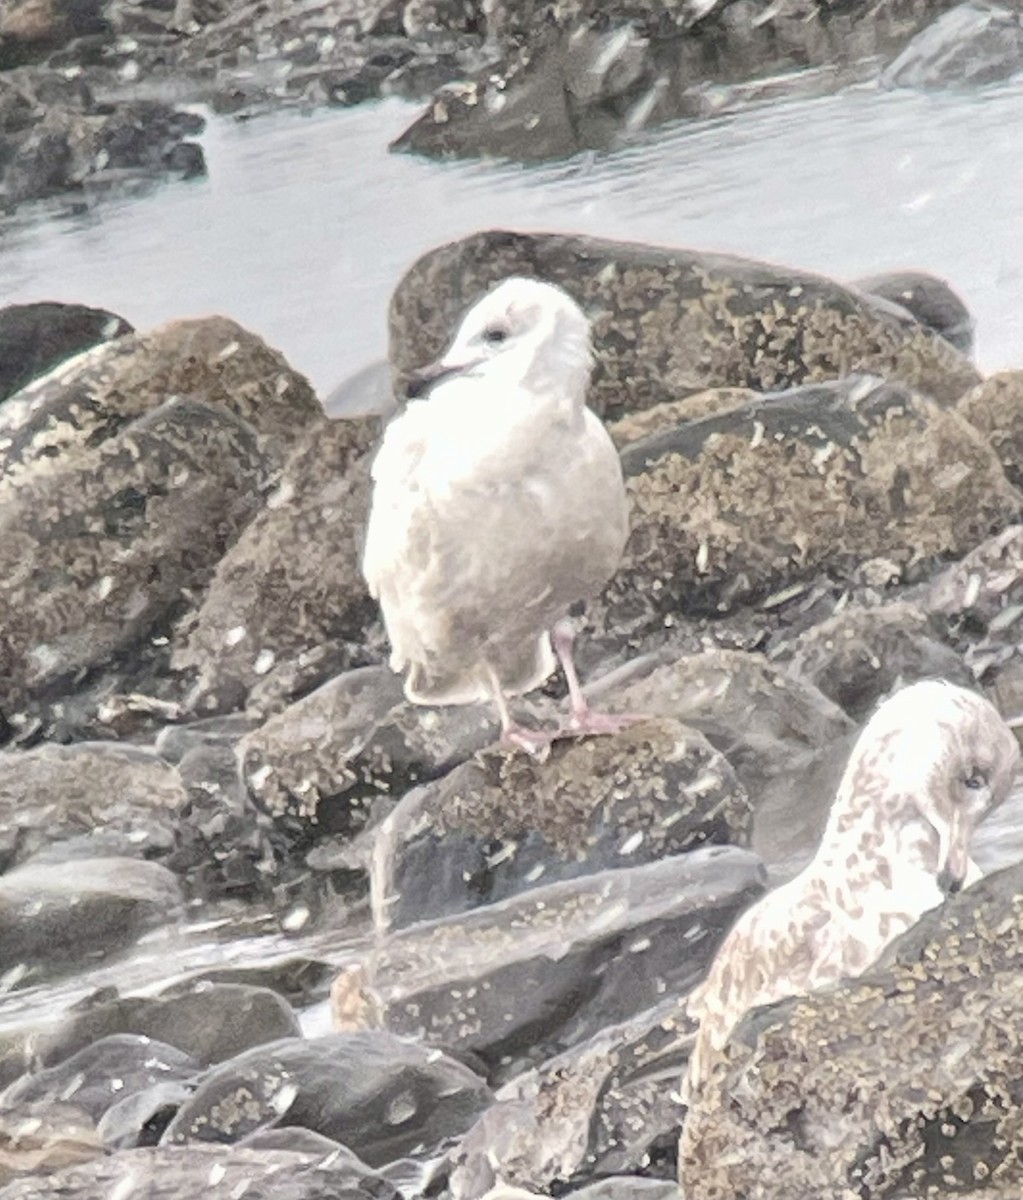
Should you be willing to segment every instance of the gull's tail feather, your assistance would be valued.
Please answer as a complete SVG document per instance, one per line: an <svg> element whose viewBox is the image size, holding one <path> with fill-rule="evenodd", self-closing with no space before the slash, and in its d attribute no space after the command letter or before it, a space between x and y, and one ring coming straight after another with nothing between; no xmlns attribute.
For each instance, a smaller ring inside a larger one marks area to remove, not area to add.
<svg viewBox="0 0 1023 1200"><path fill-rule="evenodd" d="M427 663L411 663L404 684L405 695L413 704L439 706L485 703L493 699L485 671L477 668L445 671L444 664L435 660ZM557 665L548 634L544 634L534 641L511 648L502 646L489 657L490 664L496 672L506 696L525 694L542 685L556 669Z"/></svg>

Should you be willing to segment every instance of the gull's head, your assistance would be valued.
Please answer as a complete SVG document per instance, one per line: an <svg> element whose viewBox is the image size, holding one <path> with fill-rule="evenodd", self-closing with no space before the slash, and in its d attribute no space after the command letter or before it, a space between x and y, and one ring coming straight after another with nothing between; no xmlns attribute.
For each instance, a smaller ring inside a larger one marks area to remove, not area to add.
<svg viewBox="0 0 1023 1200"><path fill-rule="evenodd" d="M438 362L413 374L408 393L410 397L422 394L435 384L457 376L501 380L536 390L554 390L580 404L584 403L592 362L589 322L578 305L562 288L532 278L510 277L495 286L468 310L449 348Z"/></svg>
<svg viewBox="0 0 1023 1200"><path fill-rule="evenodd" d="M992 704L979 694L943 681L929 680L906 686L882 703L864 729L852 753L841 790L844 812L834 813L839 825L850 822L868 806L876 806L882 819L913 825L920 833L924 864L946 891L961 887L969 864L969 841L978 823L1007 797L1019 764L1020 752L1014 735Z"/></svg>

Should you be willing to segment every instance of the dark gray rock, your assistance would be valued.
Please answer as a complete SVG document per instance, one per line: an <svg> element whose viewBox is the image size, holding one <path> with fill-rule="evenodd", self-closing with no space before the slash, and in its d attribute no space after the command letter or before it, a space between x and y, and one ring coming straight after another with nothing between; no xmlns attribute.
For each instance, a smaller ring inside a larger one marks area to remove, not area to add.
<svg viewBox="0 0 1023 1200"><path fill-rule="evenodd" d="M848 607L802 634L793 644L790 671L812 683L857 721L866 719L880 700L897 688L926 678L942 678L966 687L976 686L974 676L956 650L937 641L933 625L919 609L903 601L876 608Z"/></svg>
<svg viewBox="0 0 1023 1200"><path fill-rule="evenodd" d="M597 414L612 419L711 387L748 387L764 393L864 371L902 382L947 405L980 380L973 366L942 338L883 303L872 305L870 297L824 278L729 256L556 234L525 234L497 230L473 234L424 254L399 281L390 305L390 357L398 395L404 395L409 372L439 357L467 308L492 284L511 274L547 279L565 288L590 316L596 361L588 401Z"/></svg>
<svg viewBox="0 0 1023 1200"><path fill-rule="evenodd" d="M216 1063L277 1039L297 1035L299 1028L295 1014L287 1002L270 989L240 984L199 982L181 985L154 997L97 995L76 1006L37 1048L40 1061L47 1066L54 1065L101 1039L116 1034L135 1034L170 1045L204 1065Z"/></svg>
<svg viewBox="0 0 1023 1200"><path fill-rule="evenodd" d="M15 1180L0 1189L0 1200L95 1200L135 1189L151 1200L194 1200L198 1195L210 1200L236 1200L243 1193L247 1200L399 1200L399 1192L339 1146L336 1151L305 1147L296 1138L296 1149L253 1146L218 1146L195 1144L122 1151L84 1164L51 1171L47 1176Z"/></svg>
<svg viewBox="0 0 1023 1200"><path fill-rule="evenodd" d="M177 632L172 657L176 669L196 673L197 683L188 703L200 715L242 706L257 683L265 692L277 682L277 707L336 673L368 661L364 644L376 611L358 566L369 501L368 451L378 438L378 422L369 420L319 422L287 464L278 487L263 510L220 562L202 607ZM333 651L322 663L315 658L316 651L326 647Z"/></svg>
<svg viewBox="0 0 1023 1200"><path fill-rule="evenodd" d="M112 37L113 29L104 14L102 0L48 0L47 4L34 0L8 0L0 11L0 66L5 69L36 58L48 51L78 38L99 36L106 41Z"/></svg>
<svg viewBox="0 0 1023 1200"><path fill-rule="evenodd" d="M105 310L51 301L0 307L0 400L5 399L37 377L84 350L132 332L133 328L126 320Z"/></svg>
<svg viewBox="0 0 1023 1200"><path fill-rule="evenodd" d="M94 450L59 456L48 470L39 465L12 484L8 475L0 486L0 703L9 717L32 698L68 689L75 676L124 655L129 672L137 663L135 656L150 639L165 631L189 592L203 588L223 553L259 509L270 469L251 428L231 413L192 401L174 400L136 420Z"/></svg>
<svg viewBox="0 0 1023 1200"><path fill-rule="evenodd" d="M412 1153L427 1154L465 1130L492 1099L486 1083L461 1063L437 1052L378 1030L308 1039L287 1039L244 1053L210 1071L164 1133L163 1145L197 1141L234 1142L262 1128L284 1123L300 1126L342 1142L373 1167Z"/></svg>
<svg viewBox="0 0 1023 1200"><path fill-rule="evenodd" d="M174 1047L138 1035L118 1034L102 1038L54 1066L26 1075L15 1081L0 1094L0 1107L70 1100L96 1123L117 1102L155 1085L187 1080L200 1069L200 1063Z"/></svg>
<svg viewBox="0 0 1023 1200"><path fill-rule="evenodd" d="M729 1200L745 1194L764 1198L848 1194L900 1198L962 1194L1003 1196L1023 1186L1020 1151L1023 1146L1023 1089L1018 1068L1021 1021L1020 972L1023 961L1023 867L1018 865L988 877L925 916L889 948L880 963L858 979L749 1013L730 1038L723 1067L711 1075L686 1118L680 1151L682 1189L688 1200ZM984 1188L988 1179L998 1184L991 1194Z"/></svg>
<svg viewBox="0 0 1023 1200"><path fill-rule="evenodd" d="M882 83L888 87L941 88L960 85L973 86L995 83L1008 78L1023 69L1023 19L1018 11L1010 7L980 2L960 4L936 19L928 27L916 35L882 74Z"/></svg>
<svg viewBox="0 0 1023 1200"><path fill-rule="evenodd" d="M903 271L874 275L858 279L852 285L872 295L896 304L909 312L917 321L936 332L963 354L969 356L973 349L974 321L964 301L945 280L923 272Z"/></svg>
<svg viewBox="0 0 1023 1200"><path fill-rule="evenodd" d="M454 1051L475 1053L496 1079L515 1074L525 1063L539 1062L658 1002L664 995L679 995L695 984L737 912L762 890L763 871L759 859L739 848L717 846L651 863L548 885L460 916L419 924L389 937L340 976L331 991L336 1021L362 1009L394 1032Z"/></svg>
<svg viewBox="0 0 1023 1200"><path fill-rule="evenodd" d="M26 863L0 877L0 961L6 971L19 966L25 968L20 983L36 983L49 976L81 969L86 963L107 957L133 943L144 932L179 918L183 898L178 882L168 870L158 864L122 858L78 859L71 870L66 863Z"/></svg>
<svg viewBox="0 0 1023 1200"><path fill-rule="evenodd" d="M373 888L379 921L395 928L498 901L534 886L623 866L634 866L685 851L707 842L745 842L751 813L747 795L727 761L699 733L675 721L661 719L637 725L616 736L555 744L551 758L541 764L526 756L499 750L483 751L436 782L408 793L378 828L373 856Z"/></svg>
<svg viewBox="0 0 1023 1200"><path fill-rule="evenodd" d="M177 770L148 750L114 743L86 742L70 746L46 745L31 751L0 754L0 871L5 871L47 847L86 835L91 846L116 846L119 853L128 857L155 857L171 847L188 794Z"/></svg>

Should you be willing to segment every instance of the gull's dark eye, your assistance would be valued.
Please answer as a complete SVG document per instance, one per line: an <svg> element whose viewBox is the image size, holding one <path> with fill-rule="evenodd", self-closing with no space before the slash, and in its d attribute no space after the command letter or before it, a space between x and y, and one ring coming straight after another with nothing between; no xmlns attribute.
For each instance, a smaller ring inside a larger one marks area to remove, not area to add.
<svg viewBox="0 0 1023 1200"><path fill-rule="evenodd" d="M982 771L978 769L973 769L965 779L964 783L966 787L972 790L980 790L988 786L988 780L986 774Z"/></svg>
<svg viewBox="0 0 1023 1200"><path fill-rule="evenodd" d="M493 326L484 330L482 337L485 342L492 345L498 345L506 341L509 335L508 330L499 326Z"/></svg>

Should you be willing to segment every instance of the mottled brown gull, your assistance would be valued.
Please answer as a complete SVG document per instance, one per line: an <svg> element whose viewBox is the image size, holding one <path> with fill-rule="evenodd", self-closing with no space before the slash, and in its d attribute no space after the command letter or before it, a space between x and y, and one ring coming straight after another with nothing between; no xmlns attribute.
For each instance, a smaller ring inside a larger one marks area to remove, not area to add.
<svg viewBox="0 0 1023 1200"><path fill-rule="evenodd" d="M628 533L627 503L618 455L600 420L585 406L592 359L589 323L579 307L560 287L516 276L500 283L470 309L440 362L417 373L407 408L388 425L372 469L374 487L363 561L364 575L381 608L391 645L391 666L406 673L405 693L412 702L431 706L496 701L505 742L542 755L553 735L519 726L509 712L507 697L536 689L555 669L552 642L569 684L571 717L565 732L614 732L631 720L590 711L573 665L571 627L564 618L573 605L594 595L618 568Z"/></svg>
<svg viewBox="0 0 1023 1200"><path fill-rule="evenodd" d="M1020 757L1015 737L992 705L980 695L942 681L923 681L900 690L879 707L857 741L840 784L820 846L805 871L746 910L724 940L705 979L689 998L689 1013L701 1023L689 1065L688 1095L702 1084L735 1025L748 1010L862 973L878 959L885 947L952 891L980 876L969 856L969 842L976 824L1007 797Z"/></svg>

